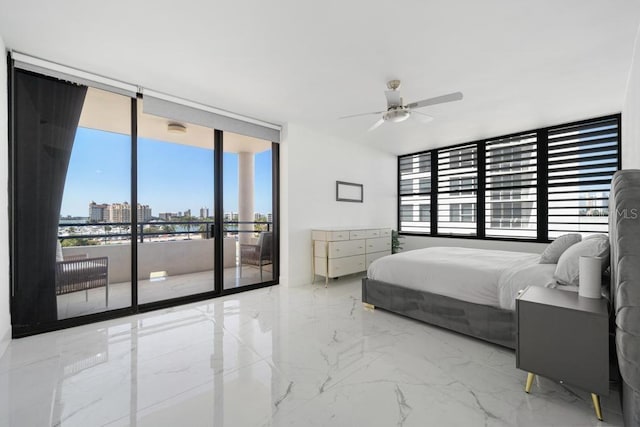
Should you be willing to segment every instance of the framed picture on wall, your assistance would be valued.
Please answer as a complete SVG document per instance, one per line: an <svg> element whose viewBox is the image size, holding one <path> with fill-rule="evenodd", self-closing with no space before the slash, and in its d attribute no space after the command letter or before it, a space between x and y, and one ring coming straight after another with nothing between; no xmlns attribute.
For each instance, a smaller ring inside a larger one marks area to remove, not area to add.
<svg viewBox="0 0 640 427"><path fill-rule="evenodd" d="M354 202L363 203L363 184L352 183L340 181L336 181L336 201Z"/></svg>

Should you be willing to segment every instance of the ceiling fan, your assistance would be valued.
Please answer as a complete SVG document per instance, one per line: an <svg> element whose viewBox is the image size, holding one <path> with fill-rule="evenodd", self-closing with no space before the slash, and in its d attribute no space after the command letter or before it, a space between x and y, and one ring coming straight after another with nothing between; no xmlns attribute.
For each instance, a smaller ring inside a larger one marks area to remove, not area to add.
<svg viewBox="0 0 640 427"><path fill-rule="evenodd" d="M368 131L374 130L387 121L396 123L406 120L411 116L415 117L424 122L431 121L433 118L421 112L414 110L424 107L449 102L462 100L464 95L460 92L456 92L415 102L404 104L399 92L400 80L390 80L387 84L388 90L384 92L387 100L387 110L352 115L339 117L343 119L368 115L377 115L382 114L382 116Z"/></svg>

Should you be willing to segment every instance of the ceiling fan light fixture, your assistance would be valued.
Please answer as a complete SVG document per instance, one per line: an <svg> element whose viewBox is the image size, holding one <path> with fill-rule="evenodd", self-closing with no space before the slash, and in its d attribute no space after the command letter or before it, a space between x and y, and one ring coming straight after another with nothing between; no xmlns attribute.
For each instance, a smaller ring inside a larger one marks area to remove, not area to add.
<svg viewBox="0 0 640 427"><path fill-rule="evenodd" d="M383 118L386 121L390 121L396 123L404 121L409 118L411 114L410 110L402 108L403 109L393 109L388 111L384 113Z"/></svg>
<svg viewBox="0 0 640 427"><path fill-rule="evenodd" d="M178 123L170 123L167 125L167 129L169 133L180 134L184 134L187 132L187 128L183 125Z"/></svg>

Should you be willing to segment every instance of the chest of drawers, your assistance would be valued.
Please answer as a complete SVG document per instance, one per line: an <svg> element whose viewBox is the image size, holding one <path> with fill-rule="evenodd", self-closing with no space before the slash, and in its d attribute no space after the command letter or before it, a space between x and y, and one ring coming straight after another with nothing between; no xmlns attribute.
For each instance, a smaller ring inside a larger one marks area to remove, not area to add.
<svg viewBox="0 0 640 427"><path fill-rule="evenodd" d="M383 256L391 254L391 228L353 228L325 228L312 230L312 248L313 256L312 269L313 279L317 275L325 276L325 284L328 284L328 279L365 271L374 260Z"/></svg>

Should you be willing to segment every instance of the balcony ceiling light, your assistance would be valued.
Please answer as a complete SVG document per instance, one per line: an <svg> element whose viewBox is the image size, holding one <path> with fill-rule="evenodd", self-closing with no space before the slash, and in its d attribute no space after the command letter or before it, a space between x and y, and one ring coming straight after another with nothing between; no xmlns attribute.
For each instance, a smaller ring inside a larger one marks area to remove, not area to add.
<svg viewBox="0 0 640 427"><path fill-rule="evenodd" d="M187 132L187 128L183 125L178 123L168 123L167 128L169 133L180 134L184 134Z"/></svg>

